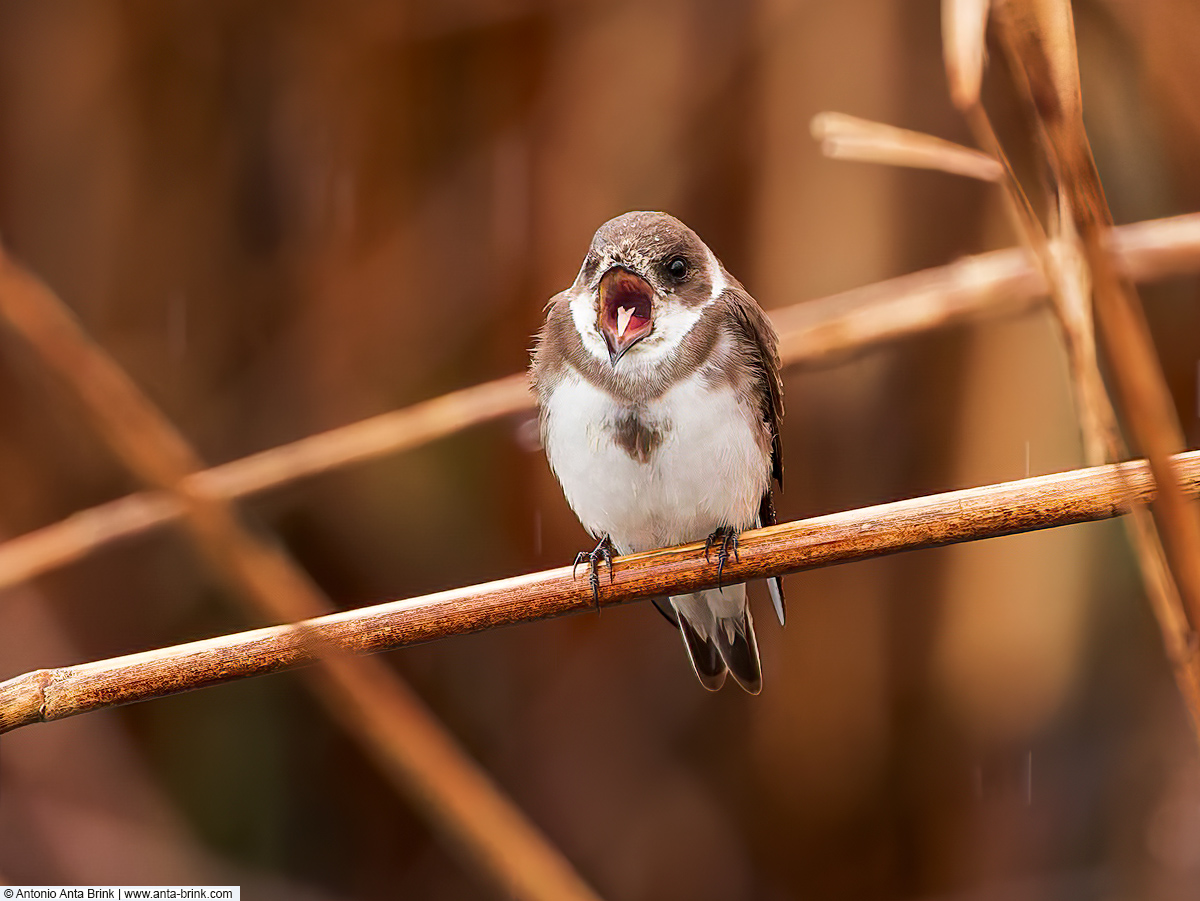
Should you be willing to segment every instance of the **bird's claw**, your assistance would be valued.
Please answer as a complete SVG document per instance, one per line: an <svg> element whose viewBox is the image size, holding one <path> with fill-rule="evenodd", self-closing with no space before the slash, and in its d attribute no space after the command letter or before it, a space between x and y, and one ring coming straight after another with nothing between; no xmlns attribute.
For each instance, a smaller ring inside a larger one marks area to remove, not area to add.
<svg viewBox="0 0 1200 901"><path fill-rule="evenodd" d="M724 568L729 558L731 548L735 562L741 562L738 550L739 535L738 531L730 527L719 527L705 539L705 561L711 563L711 552L714 547L718 547L717 568L717 585L719 591L722 587L721 583Z"/></svg>
<svg viewBox="0 0 1200 901"><path fill-rule="evenodd" d="M600 587L599 569L602 562L607 566L611 584L614 578L612 562L614 549L610 537L606 534L592 551L582 551L577 554L573 565L572 574L574 579L579 564L587 563L589 570L589 582L592 592L593 601L598 612L600 611L599 585Z"/></svg>

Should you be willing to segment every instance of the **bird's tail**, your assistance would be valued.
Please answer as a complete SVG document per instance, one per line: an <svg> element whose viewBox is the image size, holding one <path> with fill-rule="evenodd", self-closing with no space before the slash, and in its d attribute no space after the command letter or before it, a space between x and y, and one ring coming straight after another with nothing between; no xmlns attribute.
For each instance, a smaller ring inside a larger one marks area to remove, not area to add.
<svg viewBox="0 0 1200 901"><path fill-rule="evenodd" d="M745 584L670 598L692 665L704 688L715 691L723 685L728 671L743 689L752 694L758 694L761 689L761 665L752 619L745 597Z"/></svg>

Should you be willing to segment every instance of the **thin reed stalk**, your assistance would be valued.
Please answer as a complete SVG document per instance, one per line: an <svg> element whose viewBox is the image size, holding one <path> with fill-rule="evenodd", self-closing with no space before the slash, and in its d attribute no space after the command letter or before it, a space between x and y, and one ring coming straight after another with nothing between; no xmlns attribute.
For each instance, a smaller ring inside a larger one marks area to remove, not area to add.
<svg viewBox="0 0 1200 901"><path fill-rule="evenodd" d="M377 652L468 633L595 609L586 572L567 567L326 615L302 622L265 628L76 666L30 672L0 684L0 733L31 724L306 665L315 662L314 644L356 654ZM738 556L726 562L721 580L727 584L912 550L1113 518L1154 497L1157 488L1144 460L1041 476L889 503L748 531L740 536ZM706 560L702 542L614 559L611 578L602 578L600 604L606 606L711 588L717 584L717 562ZM1200 450L1175 457L1180 490L1193 497L1200 495Z"/></svg>

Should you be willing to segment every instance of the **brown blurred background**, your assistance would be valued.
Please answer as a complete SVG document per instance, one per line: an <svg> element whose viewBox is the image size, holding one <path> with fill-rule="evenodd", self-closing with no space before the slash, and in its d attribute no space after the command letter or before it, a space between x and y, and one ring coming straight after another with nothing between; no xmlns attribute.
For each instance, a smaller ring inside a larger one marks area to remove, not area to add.
<svg viewBox="0 0 1200 901"><path fill-rule="evenodd" d="M545 300L571 282L595 227L626 209L669 209L693 226L768 309L791 304L1012 243L995 189L959 178L823 160L807 132L812 114L835 109L970 142L947 98L934 0L573 2L0 2L0 236L11 253L42 276L213 464L524 368ZM765 693L700 690L675 635L648 605L476 635L386 655L462 742L606 899L1180 899L1200 896L1200 765L1121 526L1109 522L883 559L790 577L790 620L784 632L759 608ZM252 897L481 898L495 892L452 855L288 674L21 730L0 739L0 878L17 883L237 883ZM785 519L1078 466L1083 462L1062 353L1049 315L960 326L787 376ZM472 430L413 452L295 484L244 504L341 605L352 606L561 565L589 542L517 419ZM1075 4L1087 124L1118 222L1200 210L1200 8L1190 0L1086 0ZM117 545L0 598L0 678L250 627L177 527ZM70 397L7 335L0 342L0 530L9 538L138 487L93 434ZM1200 293L1194 278L1146 287L1142 293L1190 445L1196 447ZM1018 111L996 52L987 101L1022 159Z"/></svg>

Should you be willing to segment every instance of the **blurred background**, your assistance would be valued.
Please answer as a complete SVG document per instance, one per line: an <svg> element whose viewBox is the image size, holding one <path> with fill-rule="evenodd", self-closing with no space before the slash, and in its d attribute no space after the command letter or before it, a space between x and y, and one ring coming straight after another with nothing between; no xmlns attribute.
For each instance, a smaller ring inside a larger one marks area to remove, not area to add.
<svg viewBox="0 0 1200 901"><path fill-rule="evenodd" d="M0 236L9 252L42 277L213 464L525 368L546 299L572 282L596 226L627 209L668 209L692 225L767 309L790 305L1014 242L995 188L950 176L823 160L807 131L812 114L834 109L971 143L947 96L934 0L571 2L80 2L0 0ZM675 634L647 604L450 640L385 655L459 740L606 899L1192 899L1200 886L1200 764L1121 525L1105 522L876 560L789 577L789 626L780 631L758 597L765 689L760 697L700 689ZM235 883L251 897L460 899L498 896L405 804L292 675L277 675L22 730L0 737L0 878L16 883ZM786 375L784 520L1083 464L1062 351L1049 313L962 325ZM290 485L243 503L341 606L350 607L562 565L588 544L519 416L394 456ZM1200 210L1200 8L1187 0L1081 0L1075 4L1087 126L1118 223ZM0 678L258 626L218 584L177 526L129 540L0 596ZM10 538L137 488L63 391L7 333L0 341L0 532ZM1190 446L1199 444L1200 281L1190 277L1141 291ZM1020 112L995 49L984 94L1022 166Z"/></svg>

